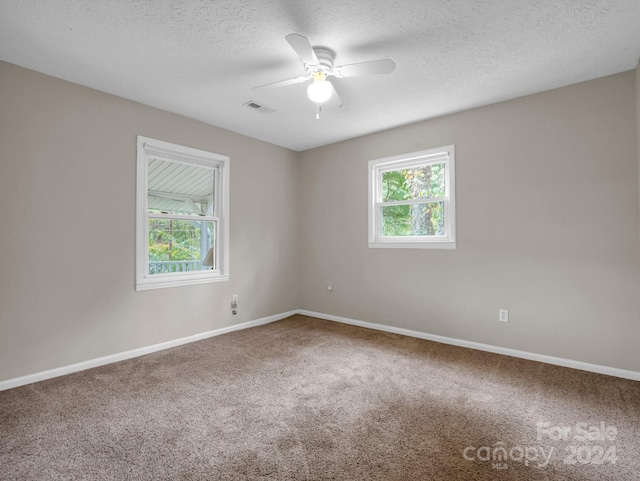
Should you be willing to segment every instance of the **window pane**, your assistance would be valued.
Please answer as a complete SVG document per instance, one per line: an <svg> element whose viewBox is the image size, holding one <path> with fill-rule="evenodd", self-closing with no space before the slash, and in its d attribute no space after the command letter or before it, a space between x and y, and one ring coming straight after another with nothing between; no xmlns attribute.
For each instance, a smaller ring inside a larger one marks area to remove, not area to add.
<svg viewBox="0 0 640 481"><path fill-rule="evenodd" d="M439 197L444 197L445 193L445 163L439 163L425 166L386 172L382 173L382 201L387 202L408 200Z"/></svg>
<svg viewBox="0 0 640 481"><path fill-rule="evenodd" d="M149 219L149 274L158 274L176 272L185 272L215 269L215 256L213 256L213 266L203 266L209 251L214 244L215 234L215 222L202 222L174 219Z"/></svg>
<svg viewBox="0 0 640 481"><path fill-rule="evenodd" d="M437 202L435 203L423 203L402 205L382 206L382 236L433 236L444 235L444 202Z"/></svg>
<svg viewBox="0 0 640 481"><path fill-rule="evenodd" d="M214 170L210 168L156 159L149 159L148 164L148 213L164 213L180 215L214 215L208 211L213 200Z"/></svg>

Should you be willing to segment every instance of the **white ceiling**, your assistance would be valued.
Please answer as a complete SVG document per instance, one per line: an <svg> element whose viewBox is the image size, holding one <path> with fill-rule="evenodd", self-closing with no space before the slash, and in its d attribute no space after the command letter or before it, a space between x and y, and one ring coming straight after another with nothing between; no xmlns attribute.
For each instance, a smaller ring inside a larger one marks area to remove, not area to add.
<svg viewBox="0 0 640 481"><path fill-rule="evenodd" d="M640 0L181 0L1 0L0 5L0 59L41 72L196 119L295 150L303 150L412 122L636 68L640 52ZM388 57L396 62L397 68L391 75L335 80L344 106L328 106L316 121L314 104L306 98L305 85L253 91L252 87L305 74L301 62L283 37L291 32L306 35L314 46L325 46L335 50L337 66ZM241 105L251 99L276 111L266 115Z"/></svg>

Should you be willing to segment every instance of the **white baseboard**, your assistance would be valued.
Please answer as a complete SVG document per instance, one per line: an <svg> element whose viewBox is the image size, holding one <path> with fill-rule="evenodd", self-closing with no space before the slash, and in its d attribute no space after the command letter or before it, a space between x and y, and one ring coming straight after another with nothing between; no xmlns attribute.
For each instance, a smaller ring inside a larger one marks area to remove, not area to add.
<svg viewBox="0 0 640 481"><path fill-rule="evenodd" d="M157 344L97 358L45 371L3 381L0 381L0 391L9 389L56 377L104 365L137 357L170 348L216 336L239 330L245 329L262 325L277 321L296 314L297 311L290 311L239 324L213 330Z"/></svg>
<svg viewBox="0 0 640 481"><path fill-rule="evenodd" d="M416 331L358 320L299 309L296 313L303 315L362 327L392 333L428 340L451 345L495 353L555 365L633 380L640 381L640 372L616 368L556 357L485 344Z"/></svg>
<svg viewBox="0 0 640 481"><path fill-rule="evenodd" d="M116 362L125 360L231 332L267 324L298 314L406 336L515 357L627 379L640 381L640 372L587 363L583 362L474 342L395 327L310 311L299 309L231 326L213 330L178 339L89 360L0 382L0 391L9 389Z"/></svg>

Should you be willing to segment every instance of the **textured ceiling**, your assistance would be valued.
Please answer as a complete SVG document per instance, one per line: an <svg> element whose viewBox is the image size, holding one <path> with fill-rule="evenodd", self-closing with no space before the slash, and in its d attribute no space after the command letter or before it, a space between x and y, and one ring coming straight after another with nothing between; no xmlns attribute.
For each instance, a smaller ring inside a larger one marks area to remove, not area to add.
<svg viewBox="0 0 640 481"><path fill-rule="evenodd" d="M139 0L1 0L0 5L0 59L41 72L196 119L292 149L302 150L425 119L635 68L640 54L640 0L238 0ZM328 105L316 121L314 104L307 99L304 84L273 90L251 90L255 86L305 74L301 62L283 37L291 32L307 36L313 44L334 49L338 65L389 57L396 62L397 68L391 75L335 80L344 106ZM253 111L241 105L251 99L276 110L270 114Z"/></svg>

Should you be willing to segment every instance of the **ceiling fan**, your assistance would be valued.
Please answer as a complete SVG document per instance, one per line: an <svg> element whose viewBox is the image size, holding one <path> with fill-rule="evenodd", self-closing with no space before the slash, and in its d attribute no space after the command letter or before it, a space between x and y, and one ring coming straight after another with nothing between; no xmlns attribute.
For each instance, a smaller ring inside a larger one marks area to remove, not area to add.
<svg viewBox="0 0 640 481"><path fill-rule="evenodd" d="M326 102L333 96L339 98L334 86L327 78L331 76L338 78L344 78L368 75L388 74L394 71L396 64L392 59L382 59L338 66L334 66L335 53L330 49L323 47L313 47L307 37L293 33L284 37L300 58L304 65L306 75L285 80L270 83L253 88L256 89L282 87L302 83L312 79L314 80L307 88L307 94L310 100L317 104L317 114L315 118L319 118L320 104Z"/></svg>

